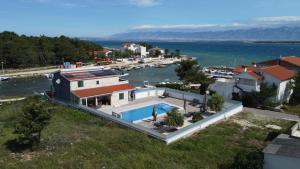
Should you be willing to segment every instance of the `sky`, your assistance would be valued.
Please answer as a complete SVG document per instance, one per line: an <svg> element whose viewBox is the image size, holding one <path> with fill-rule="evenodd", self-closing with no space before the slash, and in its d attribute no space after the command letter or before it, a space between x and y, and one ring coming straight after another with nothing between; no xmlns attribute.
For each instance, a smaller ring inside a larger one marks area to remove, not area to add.
<svg viewBox="0 0 300 169"><path fill-rule="evenodd" d="M150 29L183 29L194 28L192 29L223 27L247 27L252 26L280 24L300 21L300 0L0 0L0 32L5 30L28 35L41 35L56 36L63 35L75 37L102 37L131 30Z"/></svg>

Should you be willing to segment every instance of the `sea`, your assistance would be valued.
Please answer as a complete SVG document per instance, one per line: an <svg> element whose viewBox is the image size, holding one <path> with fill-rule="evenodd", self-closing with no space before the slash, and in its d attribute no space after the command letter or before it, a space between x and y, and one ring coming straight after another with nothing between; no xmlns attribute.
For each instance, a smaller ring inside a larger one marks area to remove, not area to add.
<svg viewBox="0 0 300 169"><path fill-rule="evenodd" d="M247 42L215 41L203 41L199 42L146 42L155 47L170 49L168 50L173 53L176 49L180 50L181 54L192 56L197 58L198 62L201 66L226 66L231 67L242 64L244 65L271 59L279 58L281 56L300 56L300 43L261 43ZM0 83L0 98L16 96L26 96L45 91L50 89L51 81L44 77L30 77L28 78L23 78L13 79ZM174 71L177 65L172 65L165 68L148 68L128 71L129 76L125 77L133 84L137 86L142 86L145 81L149 81L151 85L160 82L173 82L178 80ZM120 48L124 42L118 41L99 41L98 43L104 47L115 48Z"/></svg>

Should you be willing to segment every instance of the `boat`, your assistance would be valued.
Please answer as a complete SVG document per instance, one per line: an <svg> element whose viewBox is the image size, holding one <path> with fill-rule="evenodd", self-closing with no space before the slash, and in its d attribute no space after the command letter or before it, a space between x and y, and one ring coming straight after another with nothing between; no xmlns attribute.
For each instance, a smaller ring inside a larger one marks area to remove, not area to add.
<svg viewBox="0 0 300 169"><path fill-rule="evenodd" d="M10 77L4 76L0 76L0 81L6 81L10 79Z"/></svg>
<svg viewBox="0 0 300 169"><path fill-rule="evenodd" d="M121 77L128 76L130 74L128 73L123 73L122 72Z"/></svg>

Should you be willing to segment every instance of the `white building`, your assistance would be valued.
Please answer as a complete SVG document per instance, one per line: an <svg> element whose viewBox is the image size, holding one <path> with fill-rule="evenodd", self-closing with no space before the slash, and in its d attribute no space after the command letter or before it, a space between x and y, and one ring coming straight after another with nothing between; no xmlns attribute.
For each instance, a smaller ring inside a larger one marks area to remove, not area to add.
<svg viewBox="0 0 300 169"><path fill-rule="evenodd" d="M146 47L138 44L132 43L127 43L123 44L123 45L121 49L121 51L131 51L135 54L140 54L140 57L143 58L147 57L148 53Z"/></svg>
<svg viewBox="0 0 300 169"><path fill-rule="evenodd" d="M291 137L290 136L285 134L281 134L276 138L272 141L272 143L267 146L263 151L264 155L264 164L263 168L266 169L299 169L300 167L300 139Z"/></svg>
<svg viewBox="0 0 300 169"><path fill-rule="evenodd" d="M69 101L78 104L84 105L90 107L94 107L109 106L116 107L127 104L129 100L131 100L132 93L135 88L130 84L126 81L120 79L120 75L109 69L105 70L97 68L86 69L62 70L54 73L54 77L52 80L52 95L56 98L66 101Z"/></svg>
<svg viewBox="0 0 300 169"><path fill-rule="evenodd" d="M233 94L237 95L241 95L243 91L244 92L250 92L254 91L259 92L261 83L264 82L268 84L269 85L273 85L273 84L278 87L277 88L276 101L280 102L289 101L290 95L291 97L292 91L288 85L296 75L295 72L292 71L279 65L276 65L272 66L266 66L262 67L250 66L236 67L234 71L238 74L235 77L236 85L235 85L233 90Z"/></svg>
<svg viewBox="0 0 300 169"><path fill-rule="evenodd" d="M154 48L153 48L149 50L149 54L152 56L155 56L157 52L161 53L157 56L160 58L163 58L165 55L165 49L160 48L156 47Z"/></svg>

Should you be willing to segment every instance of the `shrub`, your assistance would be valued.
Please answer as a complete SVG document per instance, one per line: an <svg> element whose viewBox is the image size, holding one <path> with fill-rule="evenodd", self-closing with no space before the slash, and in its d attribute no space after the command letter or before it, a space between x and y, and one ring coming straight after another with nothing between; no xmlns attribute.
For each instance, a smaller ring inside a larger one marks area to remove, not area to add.
<svg viewBox="0 0 300 169"><path fill-rule="evenodd" d="M167 114L167 118L166 116L165 121L166 125L170 126L171 127L178 127L183 126L184 122L184 118L183 115L182 115L177 111L179 110L175 108L173 109L169 112Z"/></svg>
<svg viewBox="0 0 300 169"><path fill-rule="evenodd" d="M195 112L192 118L192 122L194 123L199 121L203 119L203 118L200 112L197 112L196 114Z"/></svg>
<svg viewBox="0 0 300 169"><path fill-rule="evenodd" d="M214 93L208 101L208 106L212 109L210 110L216 111L217 111L217 112L222 110L223 108L224 102L225 102L223 97L215 93L215 95Z"/></svg>

